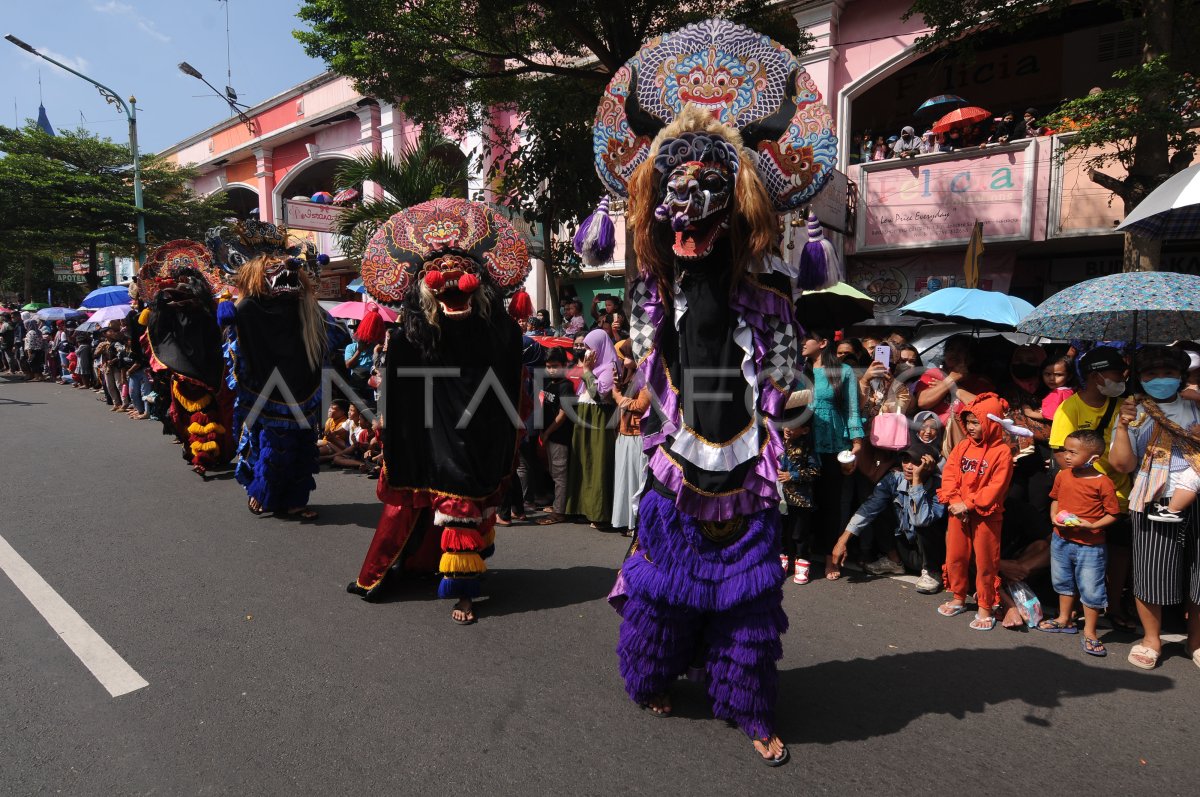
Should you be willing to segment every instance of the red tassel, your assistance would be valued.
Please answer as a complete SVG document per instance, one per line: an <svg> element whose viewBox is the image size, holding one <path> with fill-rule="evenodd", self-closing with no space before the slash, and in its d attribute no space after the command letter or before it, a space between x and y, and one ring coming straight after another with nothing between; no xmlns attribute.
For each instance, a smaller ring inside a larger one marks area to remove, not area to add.
<svg viewBox="0 0 1200 797"><path fill-rule="evenodd" d="M192 423L195 423L200 425L204 425L208 423L208 418L206 414L202 412L197 412L192 414L190 419Z"/></svg>
<svg viewBox="0 0 1200 797"><path fill-rule="evenodd" d="M447 527L442 531L441 547L443 551L481 551L486 547L483 539L479 532L473 529Z"/></svg>
<svg viewBox="0 0 1200 797"><path fill-rule="evenodd" d="M509 315L516 321L521 322L526 320L534 314L534 309L532 301L528 293L523 290L518 290L511 298L508 308Z"/></svg>
<svg viewBox="0 0 1200 797"><path fill-rule="evenodd" d="M383 342L386 332L386 325L375 303L371 302L367 306L364 316L355 331L354 337L361 344L372 346Z"/></svg>

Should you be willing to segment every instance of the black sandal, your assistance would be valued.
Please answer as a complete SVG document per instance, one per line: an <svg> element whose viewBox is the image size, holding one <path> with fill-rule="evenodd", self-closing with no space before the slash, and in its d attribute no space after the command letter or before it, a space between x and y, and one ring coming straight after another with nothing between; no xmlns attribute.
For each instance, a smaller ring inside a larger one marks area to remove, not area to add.
<svg viewBox="0 0 1200 797"><path fill-rule="evenodd" d="M258 516L264 514L264 509L261 505L256 509L253 504L253 499L248 498L247 505L249 511L254 515Z"/></svg>
<svg viewBox="0 0 1200 797"><path fill-rule="evenodd" d="M307 522L317 519L319 516L318 512L308 507L304 507L293 510L288 510L284 516L287 519L297 520L301 522Z"/></svg>
<svg viewBox="0 0 1200 797"><path fill-rule="evenodd" d="M755 755L767 766L772 768L782 766L790 760L790 752L787 746L783 744L781 752L778 756L771 758L763 757L760 751L752 745ZM769 747L771 737L763 737L755 740Z"/></svg>

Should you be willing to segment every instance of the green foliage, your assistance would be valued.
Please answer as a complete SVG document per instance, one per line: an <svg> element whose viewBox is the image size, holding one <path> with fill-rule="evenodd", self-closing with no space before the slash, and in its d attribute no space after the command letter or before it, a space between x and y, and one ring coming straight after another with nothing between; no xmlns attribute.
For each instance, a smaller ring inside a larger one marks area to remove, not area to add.
<svg viewBox="0 0 1200 797"><path fill-rule="evenodd" d="M297 16L312 27L295 33L310 56L324 59L334 71L352 78L362 93L397 102L412 120L458 135L487 128L497 108L519 109L519 121L509 129L493 127L494 143L512 155L493 166L507 201L529 218L555 227L584 217L604 190L594 173L590 138L592 120L603 89L614 72L650 37L714 15L741 20L802 52L812 46L798 35L794 19L780 5L764 0L699 0L686 4L654 0L434 0L305 0Z"/></svg>
<svg viewBox="0 0 1200 797"><path fill-rule="evenodd" d="M0 266L6 279L12 270L22 271L26 255L67 256L97 246L113 250L117 254L132 255L136 250L136 231L132 181L132 159L128 147L95 136L85 130L64 130L52 137L31 124L21 129L0 127L0 185L4 186L3 208L0 214ZM160 242L181 237L201 238L204 230L213 225L223 216L220 197L200 199L187 188L187 182L197 174L152 155L142 157L143 199L148 240ZM95 286L95 265L92 261L91 284Z"/></svg>
<svg viewBox="0 0 1200 797"><path fill-rule="evenodd" d="M917 38L918 47L927 52L950 45L959 50L969 50L972 45L972 35L984 27L1004 33L1014 33L1034 21L1044 21L1061 15L1076 0L914 0L912 7L901 18L907 20L914 16L922 16L926 26L934 30Z"/></svg>
<svg viewBox="0 0 1200 797"><path fill-rule="evenodd" d="M1142 131L1155 130L1164 135L1174 163L1186 166L1200 142L1200 136L1194 128L1200 123L1200 81L1189 73L1178 73L1170 68L1164 56L1113 74L1120 82L1118 86L1064 102L1045 122L1052 128L1061 132L1076 130L1078 134L1066 140L1060 158L1074 151L1090 152L1085 168L1098 169L1115 162L1131 171L1135 160L1137 135ZM1156 103L1145 100L1153 95L1160 99Z"/></svg>
<svg viewBox="0 0 1200 797"><path fill-rule="evenodd" d="M346 208L340 218L338 231L341 250L351 262L360 260L370 239L381 225L394 214L412 205L436 198L466 196L461 186L466 184L467 176L466 161L444 157L447 149L459 154L457 143L437 133L432 127L423 131L418 140L407 146L394 158L390 153L362 155L341 165L337 173L338 187L359 186L367 180L378 184L388 196L380 200L366 200Z"/></svg>

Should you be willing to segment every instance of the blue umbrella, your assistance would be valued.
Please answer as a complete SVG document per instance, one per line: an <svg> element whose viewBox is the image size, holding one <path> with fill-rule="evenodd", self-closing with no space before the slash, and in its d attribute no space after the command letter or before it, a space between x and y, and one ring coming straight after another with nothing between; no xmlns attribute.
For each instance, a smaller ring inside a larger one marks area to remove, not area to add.
<svg viewBox="0 0 1200 797"><path fill-rule="evenodd" d="M51 307L37 311L37 318L44 321L63 321L72 319L83 318L87 316L85 312L73 309L58 307Z"/></svg>
<svg viewBox="0 0 1200 797"><path fill-rule="evenodd" d="M365 293L365 287L360 277L347 284L346 289L350 291L362 294Z"/></svg>
<svg viewBox="0 0 1200 797"><path fill-rule="evenodd" d="M956 95L948 94L942 94L928 99L920 105L916 111L916 115L923 116L939 116L950 110L968 105L968 101Z"/></svg>
<svg viewBox="0 0 1200 797"><path fill-rule="evenodd" d="M899 309L900 313L940 321L999 330L1014 330L1020 320L1034 310L1033 305L1019 298L998 292L978 289L950 287L935 291Z"/></svg>
<svg viewBox="0 0 1200 797"><path fill-rule="evenodd" d="M84 298L82 306L94 309L99 309L104 307L129 304L130 298L128 288L124 286L107 286L93 291Z"/></svg>
<svg viewBox="0 0 1200 797"><path fill-rule="evenodd" d="M1063 340L1104 340L1146 343L1166 343L1182 339L1191 340L1200 339L1200 277L1173 272L1130 272L1095 278L1059 291L1041 304L1018 325L1018 331Z"/></svg>

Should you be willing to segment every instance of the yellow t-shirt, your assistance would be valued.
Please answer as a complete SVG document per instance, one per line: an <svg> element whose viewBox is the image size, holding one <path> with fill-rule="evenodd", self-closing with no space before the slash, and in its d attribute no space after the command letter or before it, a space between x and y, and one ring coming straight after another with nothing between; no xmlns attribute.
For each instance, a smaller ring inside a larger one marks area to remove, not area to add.
<svg viewBox="0 0 1200 797"><path fill-rule="evenodd" d="M1119 403L1122 399L1109 399L1099 407L1092 407L1083 401L1080 395L1076 394L1068 398L1054 414L1049 441L1050 448L1057 450L1062 448L1068 436L1076 430L1096 429L1107 409L1109 402L1118 402L1103 433L1105 444L1105 449L1096 464L1096 468L1110 478L1114 484L1121 513L1128 512L1128 500L1132 482L1129 474L1119 472L1109 464L1107 455L1119 414Z"/></svg>

